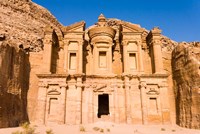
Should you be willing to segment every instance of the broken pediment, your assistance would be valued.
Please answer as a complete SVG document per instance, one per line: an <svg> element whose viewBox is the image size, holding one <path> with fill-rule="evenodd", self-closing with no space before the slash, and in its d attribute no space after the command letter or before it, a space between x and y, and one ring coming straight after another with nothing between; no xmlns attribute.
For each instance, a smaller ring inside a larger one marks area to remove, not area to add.
<svg viewBox="0 0 200 134"><path fill-rule="evenodd" d="M85 22L83 21L79 22L78 22L66 27L63 27L62 31L65 32L81 32L85 30Z"/></svg>
<svg viewBox="0 0 200 134"><path fill-rule="evenodd" d="M121 25L122 25L123 32L134 32L143 33L141 32L145 31L145 29L140 27L139 25L129 23L129 22L122 21Z"/></svg>

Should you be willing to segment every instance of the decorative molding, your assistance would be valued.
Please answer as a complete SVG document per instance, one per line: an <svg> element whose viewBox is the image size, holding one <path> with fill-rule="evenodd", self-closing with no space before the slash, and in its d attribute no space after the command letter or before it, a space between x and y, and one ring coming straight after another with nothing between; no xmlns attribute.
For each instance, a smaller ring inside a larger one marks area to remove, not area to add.
<svg viewBox="0 0 200 134"><path fill-rule="evenodd" d="M149 95L159 95L160 94L159 91L158 91L154 88L150 88L150 90L146 93Z"/></svg>
<svg viewBox="0 0 200 134"><path fill-rule="evenodd" d="M145 81L140 81L139 87L140 89L145 88L146 90L147 85Z"/></svg>
<svg viewBox="0 0 200 134"><path fill-rule="evenodd" d="M40 81L38 85L39 87L48 88L48 83Z"/></svg>

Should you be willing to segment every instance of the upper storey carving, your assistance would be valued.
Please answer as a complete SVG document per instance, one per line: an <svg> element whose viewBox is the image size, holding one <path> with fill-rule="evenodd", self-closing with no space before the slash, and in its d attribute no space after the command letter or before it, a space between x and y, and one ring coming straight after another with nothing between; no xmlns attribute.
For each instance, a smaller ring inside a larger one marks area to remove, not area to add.
<svg viewBox="0 0 200 134"><path fill-rule="evenodd" d="M48 65L48 73L53 73L51 70L54 68L54 73L59 72L69 74L83 74L81 73L92 75L96 74L103 75L101 74L111 75L116 74L120 75L125 74L142 74L146 72L149 73L156 73L158 74L163 72L162 56L161 49L162 42L160 41L161 37L161 30L157 28L152 29L150 32L142 28L138 25L116 19L107 19L102 13L98 18L97 23L90 27L85 30L85 22L83 21L62 28L63 38L61 45L51 45L51 42L45 42L45 49L44 56L47 56L44 59L44 63ZM49 41L54 41L51 33L53 29L46 29L46 35L50 32L49 36L45 36L45 40ZM145 65L144 61L150 63Z"/></svg>
<svg viewBox="0 0 200 134"><path fill-rule="evenodd" d="M113 42L114 36L115 38L116 30L114 28L110 27L107 25L107 21L103 14L102 14L98 17L98 21L95 26L89 29L88 34L92 45L93 44L99 43L106 44L112 44Z"/></svg>

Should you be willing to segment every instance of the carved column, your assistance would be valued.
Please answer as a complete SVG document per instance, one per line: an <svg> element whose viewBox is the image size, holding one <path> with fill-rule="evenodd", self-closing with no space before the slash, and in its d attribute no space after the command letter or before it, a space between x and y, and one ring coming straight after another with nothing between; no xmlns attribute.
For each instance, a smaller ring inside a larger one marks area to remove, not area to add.
<svg viewBox="0 0 200 134"><path fill-rule="evenodd" d="M158 28L156 27L152 29L147 37L149 44L150 45L153 52L154 68L154 73L162 73L163 71L163 64L162 57L161 44L162 46L160 39L161 41L161 30Z"/></svg>
<svg viewBox="0 0 200 134"><path fill-rule="evenodd" d="M62 119L62 123L65 124L66 109L66 101L67 91L66 93L67 88L67 84L62 84L60 85L61 91L61 98L60 96L61 104L61 109L63 109L59 112L61 112L61 115L63 115Z"/></svg>
<svg viewBox="0 0 200 134"><path fill-rule="evenodd" d="M67 73L68 71L68 50L69 40L68 42L65 38L64 43L64 72Z"/></svg>
<svg viewBox="0 0 200 134"><path fill-rule="evenodd" d="M94 104L94 97L93 90L92 86L87 87L90 89L88 89L89 91L89 100L88 109L89 113L87 114L89 114L88 117L88 121L89 123L93 123L94 121L94 110L93 112L94 108L93 109L94 105L93 102Z"/></svg>
<svg viewBox="0 0 200 134"><path fill-rule="evenodd" d="M127 41L123 41L123 61L124 65L123 63L124 67L124 73L126 74L128 72L127 59L127 44L128 42Z"/></svg>
<svg viewBox="0 0 200 134"><path fill-rule="evenodd" d="M52 54L53 38L53 29L51 28L47 28L45 32L44 42L44 46L43 59L43 66L42 64L43 72L41 73L50 74L51 74L51 66Z"/></svg>
<svg viewBox="0 0 200 134"><path fill-rule="evenodd" d="M36 119L38 124L44 125L45 123L45 116L46 112L45 114L46 109L47 93L48 84L46 83L40 82L42 83L39 83L38 97L37 101L38 99L37 104L37 119Z"/></svg>
<svg viewBox="0 0 200 134"><path fill-rule="evenodd" d="M82 74L83 70L83 62L82 64L83 60L83 52L82 54L83 48L83 44L84 42L83 41L79 41L79 45L77 46L79 46L78 53L78 61L79 59L78 64L78 73L81 74Z"/></svg>
<svg viewBox="0 0 200 134"><path fill-rule="evenodd" d="M76 124L81 124L82 122L82 76L80 75L81 76L77 76L77 84L76 87L77 85L76 91L77 89L77 99L76 114Z"/></svg>
<svg viewBox="0 0 200 134"><path fill-rule="evenodd" d="M144 72L143 59L143 57L142 54L143 56L142 51L142 46L141 48L142 44L141 45L142 42L141 41L137 41L138 46L138 50L139 64L139 70L140 72Z"/></svg>
<svg viewBox="0 0 200 134"><path fill-rule="evenodd" d="M118 89L118 85L117 84L113 86L114 90L114 99L115 105L114 103L115 111L114 115L115 117L115 123L120 123L119 112L119 100L118 95L119 97Z"/></svg>
<svg viewBox="0 0 200 134"><path fill-rule="evenodd" d="M124 77L125 83L125 96L126 100L125 98L126 106L125 104L126 108L126 120L128 124L131 124L131 111L130 96L130 83L129 78L126 74Z"/></svg>
<svg viewBox="0 0 200 134"><path fill-rule="evenodd" d="M161 41L154 41L153 46L154 61L155 65L155 73L162 73L163 71L163 64L162 60L161 45L158 43Z"/></svg>
<svg viewBox="0 0 200 134"><path fill-rule="evenodd" d="M112 46L111 42L109 47L108 54L108 61L109 67L108 70L109 68L109 73L112 73Z"/></svg>
<svg viewBox="0 0 200 134"><path fill-rule="evenodd" d="M170 109L169 100L168 93L167 84L166 82L162 82L160 83L159 83L158 87L160 92L161 108L159 111L161 111L162 121L163 124L170 124Z"/></svg>
<svg viewBox="0 0 200 134"><path fill-rule="evenodd" d="M93 71L92 74L96 74L97 73L98 63L98 52L97 54L98 50L97 52L97 46L96 45L92 46L94 47L93 50L93 60L94 66L93 64L93 69L94 73Z"/></svg>
<svg viewBox="0 0 200 134"><path fill-rule="evenodd" d="M140 84L140 89L141 101L142 115L142 122L143 124L147 124L147 109L146 94L146 83L143 81L141 81Z"/></svg>

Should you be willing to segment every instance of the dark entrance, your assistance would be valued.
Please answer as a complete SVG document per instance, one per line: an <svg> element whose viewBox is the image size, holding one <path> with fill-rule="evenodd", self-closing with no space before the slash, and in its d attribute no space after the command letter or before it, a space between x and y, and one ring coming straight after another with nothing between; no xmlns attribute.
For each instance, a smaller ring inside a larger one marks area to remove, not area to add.
<svg viewBox="0 0 200 134"><path fill-rule="evenodd" d="M101 115L108 115L109 113L109 95L107 94L101 94L103 95L98 95L98 115L97 113L98 118L101 118Z"/></svg>

